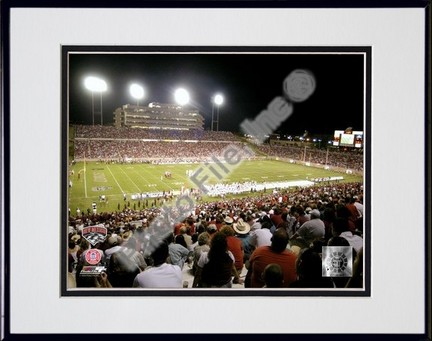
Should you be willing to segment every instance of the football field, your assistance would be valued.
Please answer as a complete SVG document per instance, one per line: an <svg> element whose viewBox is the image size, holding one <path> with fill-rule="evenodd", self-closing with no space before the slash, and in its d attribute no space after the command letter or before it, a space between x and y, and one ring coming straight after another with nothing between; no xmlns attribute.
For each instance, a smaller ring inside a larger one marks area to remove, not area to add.
<svg viewBox="0 0 432 341"><path fill-rule="evenodd" d="M188 171L195 171L201 168L210 167L203 164L152 164L142 163L112 164L100 162L78 162L69 168L69 180L71 184L68 189L68 200L72 215L78 207L82 212L91 209L92 202L97 202L98 212L113 211L124 208L125 203L129 203L131 208L142 208L140 200L136 198L136 194L145 194L152 202L157 195L166 192L171 192L178 195L182 189L195 189L199 187L188 177ZM342 173L335 171L272 160L254 161L243 161L237 168L218 181L215 177L210 177L206 184L222 183L226 184L235 183L253 182L266 185L271 188L274 183L307 181L312 178L343 177L342 182L363 182L362 176ZM170 179L164 176L165 171L171 173ZM252 193L242 193L235 196L248 196ZM100 200L101 195L105 196L105 201ZM211 198L204 196L203 200L211 200ZM233 194L225 196L229 199Z"/></svg>

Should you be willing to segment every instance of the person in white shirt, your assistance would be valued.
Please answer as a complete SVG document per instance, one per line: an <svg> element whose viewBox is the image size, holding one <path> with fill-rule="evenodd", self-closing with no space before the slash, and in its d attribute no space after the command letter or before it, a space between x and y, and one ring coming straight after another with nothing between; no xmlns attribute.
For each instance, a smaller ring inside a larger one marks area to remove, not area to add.
<svg viewBox="0 0 432 341"><path fill-rule="evenodd" d="M310 211L310 215L311 219L302 224L300 227L291 238L291 241L299 238L302 242L304 247L308 247L313 241L325 237L325 227L324 223L320 218L321 214L318 209L314 209Z"/></svg>
<svg viewBox="0 0 432 341"><path fill-rule="evenodd" d="M271 239L273 235L270 230L272 226L271 222L266 221L262 223L261 228L251 232L250 241L248 242L256 248L257 248L261 246L270 246L271 244Z"/></svg>
<svg viewBox="0 0 432 341"><path fill-rule="evenodd" d="M136 276L133 283L133 287L138 288L183 288L182 277L182 269L177 265L166 263L169 253L168 244L164 241L160 241L160 243L153 252L151 256L153 260L153 265L148 267Z"/></svg>

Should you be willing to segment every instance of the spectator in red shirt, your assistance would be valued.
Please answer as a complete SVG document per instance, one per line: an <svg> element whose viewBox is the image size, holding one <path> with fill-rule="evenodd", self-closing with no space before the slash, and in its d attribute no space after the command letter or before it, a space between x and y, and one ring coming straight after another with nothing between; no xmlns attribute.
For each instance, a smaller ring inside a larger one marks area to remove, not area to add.
<svg viewBox="0 0 432 341"><path fill-rule="evenodd" d="M241 273L244 264L243 261L244 255L244 251L242 246L242 242L239 238L235 237L235 233L232 227L227 225L224 225L221 229L220 233L221 232L227 236L228 251L229 250L234 255L235 261L235 266L238 272Z"/></svg>
<svg viewBox="0 0 432 341"><path fill-rule="evenodd" d="M284 281L283 286L287 287L297 279L296 266L296 257L294 253L287 249L289 239L286 230L283 228L278 228L273 235L271 246L263 246L256 249L252 254L249 260L249 267L247 277L245 283L245 287L262 288L265 284L262 275L267 265L273 263L279 264L281 266L284 276Z"/></svg>
<svg viewBox="0 0 432 341"><path fill-rule="evenodd" d="M276 226L276 227L283 222L282 216L282 212L280 208L277 207L273 209L274 213L270 215L270 218L274 226Z"/></svg>

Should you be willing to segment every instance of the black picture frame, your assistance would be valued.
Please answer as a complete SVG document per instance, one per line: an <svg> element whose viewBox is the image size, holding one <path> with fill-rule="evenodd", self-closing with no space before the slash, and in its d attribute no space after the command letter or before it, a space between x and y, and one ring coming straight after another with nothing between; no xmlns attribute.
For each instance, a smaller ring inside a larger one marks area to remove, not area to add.
<svg viewBox="0 0 432 341"><path fill-rule="evenodd" d="M15 42L11 38L11 31L16 24L13 20L12 10L26 8L31 10L56 8L61 9L86 9L98 10L106 8L113 9L125 9L132 10L138 8L144 9L159 8L220 8L224 9L237 8L253 8L257 9L278 8L332 10L344 8L357 9L370 9L381 10L390 9L409 10L414 8L423 9L425 22L424 59L425 80L423 85L424 91L424 118L425 126L424 131L425 141L424 164L425 186L424 205L426 209L422 212L424 221L424 252L425 276L424 293L425 298L424 311L424 332L393 334L390 326L387 333L362 333L362 327L358 326L347 333L345 328L343 333L317 333L306 330L302 333L290 333L288 326L281 332L277 332L271 337L280 338L292 337L296 339L312 338L338 340L349 338L355 340L361 340L375 336L381 339L420 340L431 340L430 309L430 241L431 219L429 207L431 202L430 193L431 116L430 103L430 1L381 1L377 2L367 1L352 2L348 5L339 1L324 1L311 4L306 4L294 1L164 1L157 2L149 1L125 1L121 2L111 1L101 4L95 2L67 1L59 3L55 1L2 1L2 7L2 76L3 80L2 95L2 151L2 169L4 176L1 183L2 193L2 246L4 251L1 255L2 265L2 316L2 337L7 340L26 339L36 337L72 339L78 337L85 339L95 338L94 334L86 327L81 330L78 325L76 334L71 333L65 334L34 330L35 334L23 332L15 333L11 327L13 303L10 297L12 288L11 275L15 270L11 266L17 262L11 254L17 255L15 245L11 245L11 237L17 227L13 225L13 216L16 212L16 200L13 201L15 185L10 183L11 171L16 170L13 160L15 156L11 152L11 137L15 131L11 131L14 111L13 87L14 75L11 71L14 60L10 58L11 43ZM205 338L220 337L232 337L239 332L229 333L234 328L229 328L216 335L206 335ZM143 337L124 329L122 337L133 339ZM161 338L172 332L161 329L157 334L150 332L152 338ZM201 335L192 333L185 333L192 338ZM244 330L239 334L249 334L248 330ZM35 242L43 242L42 238ZM371 88L375 87L372 80ZM36 278L35 283L40 284ZM58 258L58 254L52 256Z"/></svg>

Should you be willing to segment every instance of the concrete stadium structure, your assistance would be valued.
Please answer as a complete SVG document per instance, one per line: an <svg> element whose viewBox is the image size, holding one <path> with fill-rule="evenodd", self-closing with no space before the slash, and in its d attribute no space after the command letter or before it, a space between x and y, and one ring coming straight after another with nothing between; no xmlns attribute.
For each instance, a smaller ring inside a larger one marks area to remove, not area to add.
<svg viewBox="0 0 432 341"><path fill-rule="evenodd" d="M114 110L114 125L117 127L129 127L162 130L191 130L193 129L204 130L204 119L198 110L185 108L186 107L175 104L165 104L156 102L152 102L147 106L143 106L127 104Z"/></svg>

